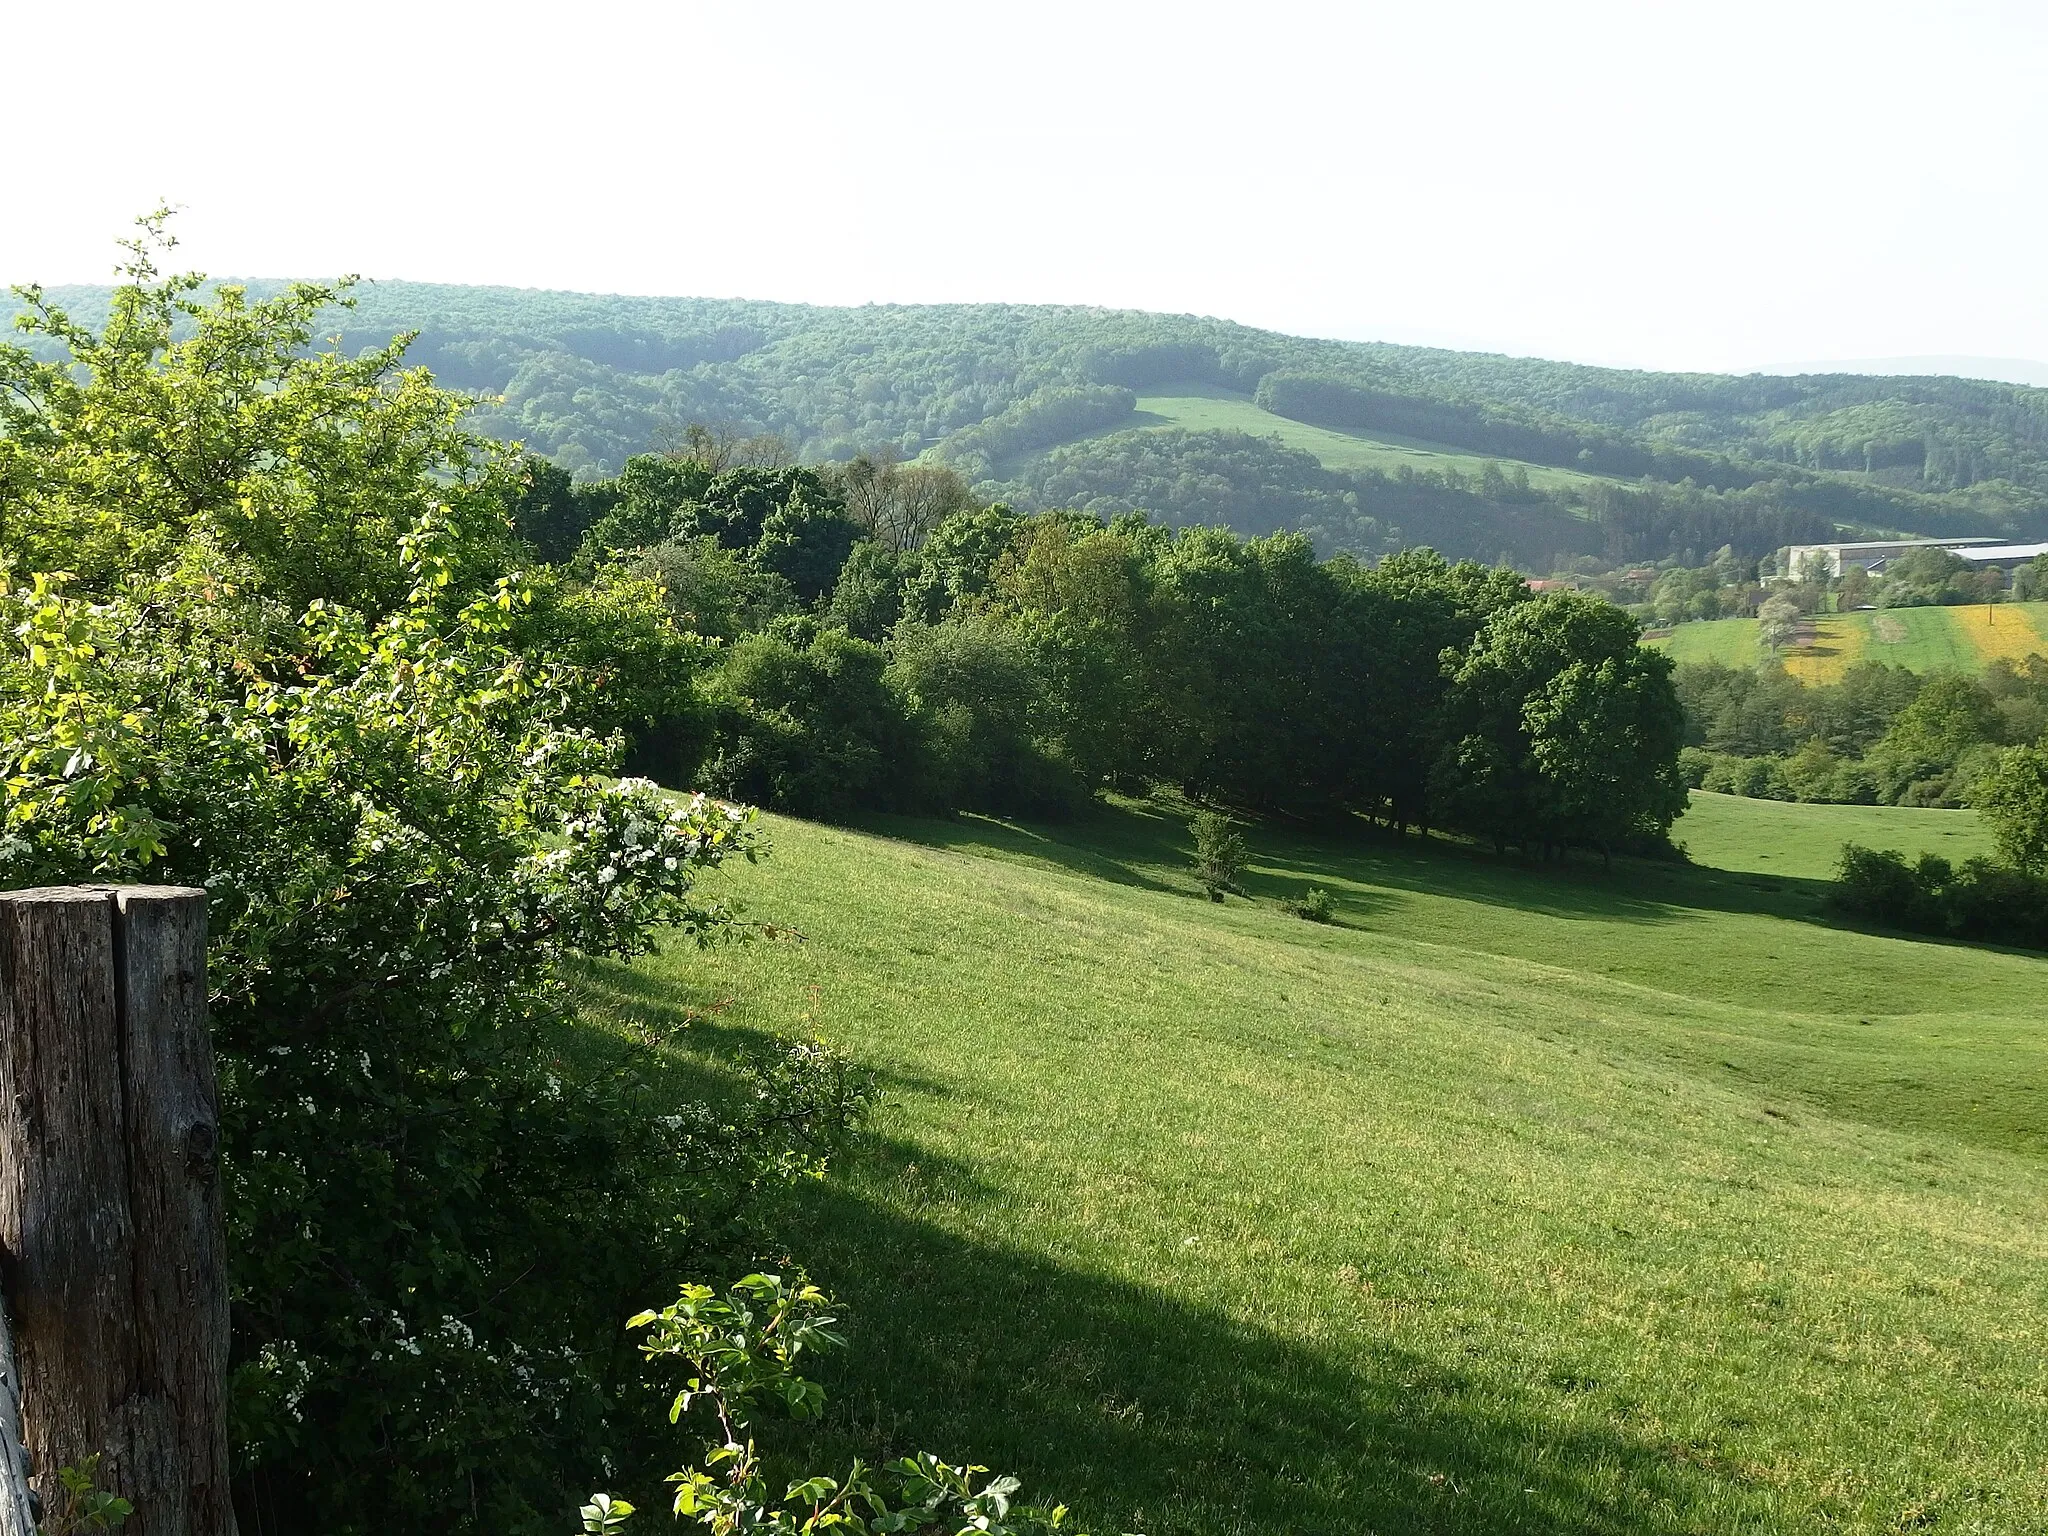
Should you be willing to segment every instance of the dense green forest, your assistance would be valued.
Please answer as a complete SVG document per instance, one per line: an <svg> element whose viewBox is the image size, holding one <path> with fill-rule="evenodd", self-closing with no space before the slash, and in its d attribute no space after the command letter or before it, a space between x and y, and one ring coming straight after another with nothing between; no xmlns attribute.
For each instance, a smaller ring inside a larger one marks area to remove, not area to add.
<svg viewBox="0 0 2048 1536"><path fill-rule="evenodd" d="M349 350L382 345L397 331L419 331L411 354L448 386L494 396L474 418L479 429L546 455L582 479L616 475L634 453L669 445L689 421L784 436L807 462L844 461L864 452L939 459L1022 511L1069 506L1110 515L1139 506L1171 525L1221 522L1245 534L1303 531L1327 554L1428 544L1449 554L1550 569L1562 555L1697 562L1724 545L1749 558L1841 528L1942 533L2037 533L2048 527L2048 390L1947 378L1725 376L1634 372L1480 354L1295 338L1212 319L1071 307L1002 305L819 307L740 301L638 298L390 282L364 286L354 313L329 320ZM1223 432L1147 429L1136 406L1143 392L1178 387L1229 391L1277 419L1501 460L1500 475L1376 474L1335 468L1301 452ZM90 324L105 311L106 289L61 289L51 295ZM1572 486L1530 490L1515 464L1578 471Z"/></svg>

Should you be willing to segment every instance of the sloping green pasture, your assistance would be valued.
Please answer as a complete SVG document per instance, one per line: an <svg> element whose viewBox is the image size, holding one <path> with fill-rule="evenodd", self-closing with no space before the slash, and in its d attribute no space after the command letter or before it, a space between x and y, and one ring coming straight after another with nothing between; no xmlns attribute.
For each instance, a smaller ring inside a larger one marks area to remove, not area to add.
<svg viewBox="0 0 2048 1536"><path fill-rule="evenodd" d="M758 918L800 928L808 940L672 953L593 974L591 1017L690 1073L709 1072L768 1032L814 1031L877 1071L886 1094L867 1144L803 1196L788 1246L844 1302L852 1352L824 1371L833 1403L805 1458L931 1449L1017 1471L1099 1532L2030 1532L2048 1525L2048 1228L2048 961L1829 927L1817 918L1818 872L1840 819L1787 829L1813 809L1713 798L1694 839L1734 869L1624 863L1543 871L1437 844L1259 832L1246 897L1211 906L1192 889L1181 820L1136 804L1063 828L902 820L863 833L774 820L775 855L730 881ZM1856 835L1911 848L1949 836L1931 813L1861 812ZM1314 885L1334 892L1339 922L1319 927L1275 902ZM1757 851L1785 854L1784 873L1755 874Z"/></svg>

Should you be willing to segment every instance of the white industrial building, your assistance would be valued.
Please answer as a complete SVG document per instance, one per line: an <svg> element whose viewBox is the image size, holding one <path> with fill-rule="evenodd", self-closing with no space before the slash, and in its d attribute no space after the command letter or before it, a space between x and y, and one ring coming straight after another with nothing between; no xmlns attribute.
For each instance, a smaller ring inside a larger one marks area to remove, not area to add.
<svg viewBox="0 0 2048 1536"><path fill-rule="evenodd" d="M1881 572L1889 561L1919 549L1940 548L1969 560L1981 562L2018 563L2048 549L2048 545L2013 545L1988 536L1949 539L1907 538L1811 544L1787 546L1779 551L1778 568L1784 575L1801 576L1816 559L1825 559L1829 578L1839 578L1847 567L1858 567L1873 573Z"/></svg>
<svg viewBox="0 0 2048 1536"><path fill-rule="evenodd" d="M2048 542L2037 543L1978 545L1956 548L1953 552L1961 558L1975 563L2008 566L2027 563L2048 552Z"/></svg>

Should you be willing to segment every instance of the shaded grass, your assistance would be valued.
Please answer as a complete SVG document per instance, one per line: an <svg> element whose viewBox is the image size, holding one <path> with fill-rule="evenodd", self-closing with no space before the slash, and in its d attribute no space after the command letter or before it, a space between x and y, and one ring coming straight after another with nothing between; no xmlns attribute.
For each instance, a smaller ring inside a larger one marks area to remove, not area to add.
<svg viewBox="0 0 2048 1536"><path fill-rule="evenodd" d="M1152 807L1124 807L1062 830L978 820L887 823L884 836L776 820L777 856L737 880L759 915L803 928L810 942L671 954L593 978L654 1012L693 1009L735 1036L808 1024L890 1077L874 1145L804 1197L790 1245L847 1302L855 1352L834 1370L828 1448L872 1455L920 1446L1017 1469L1100 1531L1547 1531L2036 1530L2048 1505L2048 1422L2037 1365L2048 1301L2040 1202L2048 1187L2040 960L1832 929L1814 920L1811 880L1651 865L1547 871L1357 836L1257 836L1247 899L1214 906L1193 897L1180 822ZM1334 892L1338 925L1304 924L1273 905L1311 883ZM655 1033L687 1064L702 1023ZM1730 842L1751 801L1713 807Z"/></svg>

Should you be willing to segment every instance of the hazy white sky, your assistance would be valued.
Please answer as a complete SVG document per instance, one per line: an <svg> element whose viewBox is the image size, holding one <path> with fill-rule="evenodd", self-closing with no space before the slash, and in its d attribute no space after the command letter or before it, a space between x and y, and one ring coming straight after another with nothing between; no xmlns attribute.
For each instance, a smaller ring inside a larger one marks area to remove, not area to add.
<svg viewBox="0 0 2048 1536"><path fill-rule="evenodd" d="M1207 313L1302 333L1422 341L1644 366L1741 368L1800 360L1950 354L2048 359L2048 0L1415 0L1362 3L708 4L597 0L551 5L362 0L344 7L186 0L178 5L0 0L13 171L0 213L0 280L102 281L127 221L162 196L182 206L183 257L214 274L384 277L823 302L989 300L1080 302Z"/></svg>

